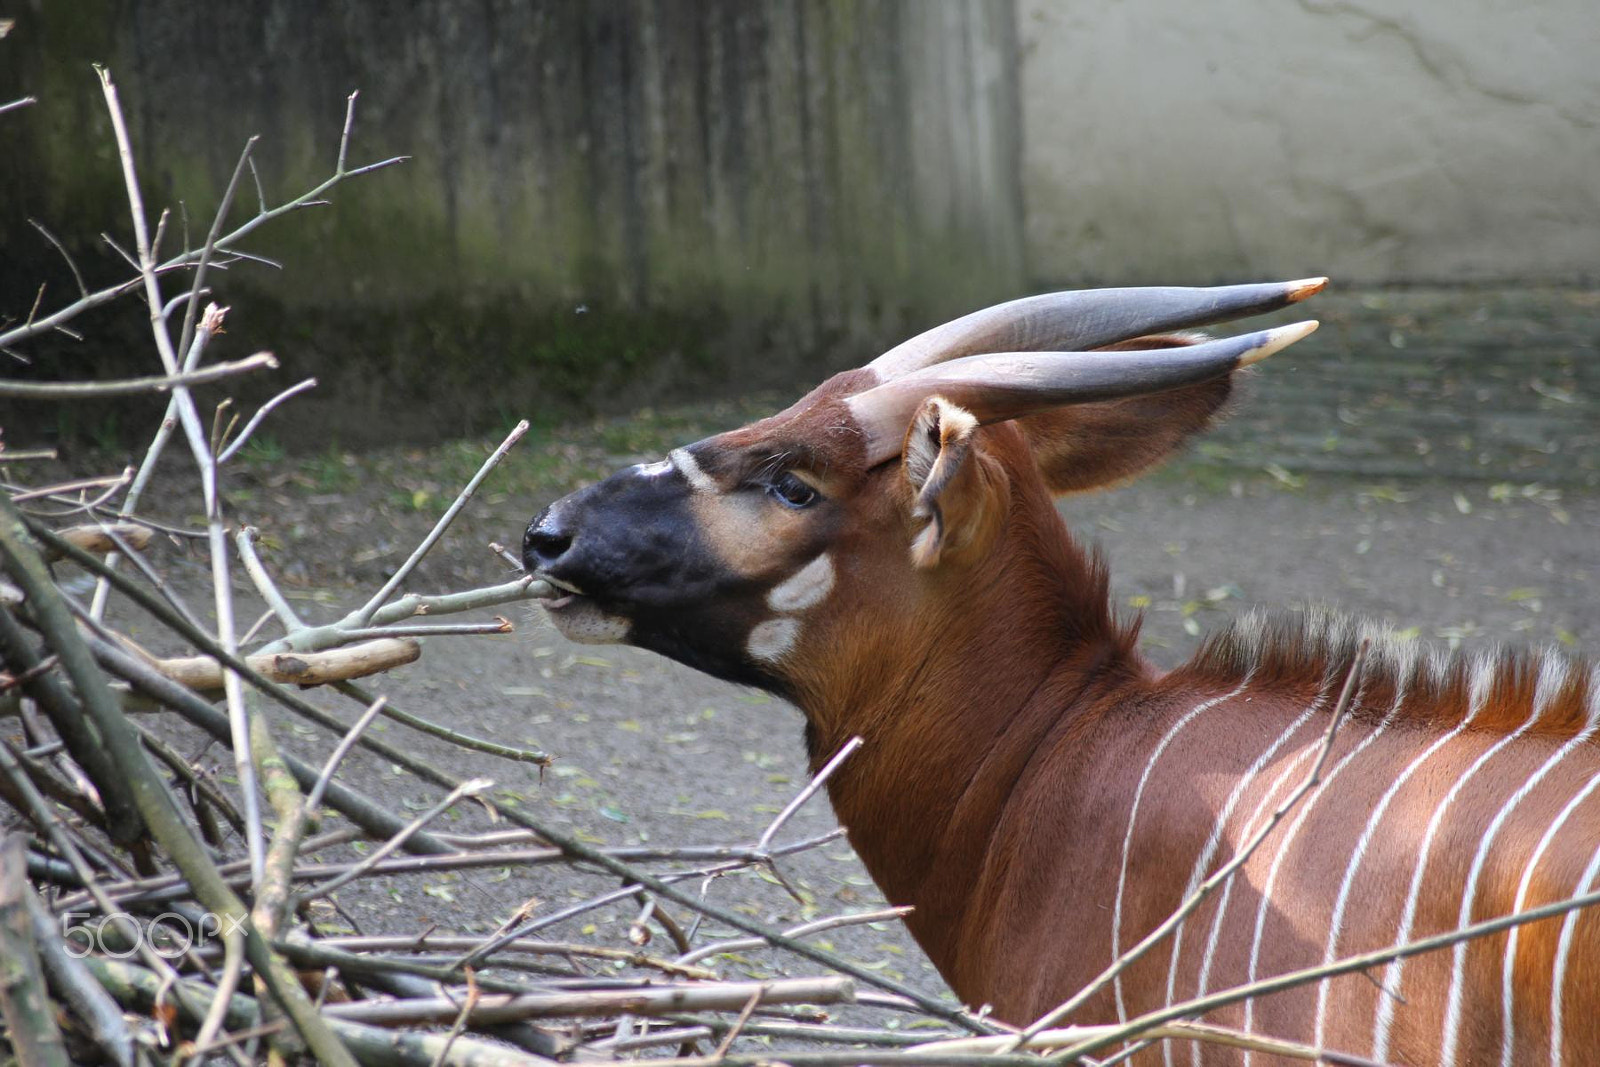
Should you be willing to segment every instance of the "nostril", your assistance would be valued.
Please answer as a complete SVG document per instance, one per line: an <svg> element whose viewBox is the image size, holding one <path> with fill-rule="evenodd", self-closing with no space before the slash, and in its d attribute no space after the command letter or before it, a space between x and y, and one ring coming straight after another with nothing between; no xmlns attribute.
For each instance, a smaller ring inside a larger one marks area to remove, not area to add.
<svg viewBox="0 0 1600 1067"><path fill-rule="evenodd" d="M526 569L534 570L549 566L558 560L570 548L573 539L571 534L560 527L548 510L528 527L523 540L523 561Z"/></svg>

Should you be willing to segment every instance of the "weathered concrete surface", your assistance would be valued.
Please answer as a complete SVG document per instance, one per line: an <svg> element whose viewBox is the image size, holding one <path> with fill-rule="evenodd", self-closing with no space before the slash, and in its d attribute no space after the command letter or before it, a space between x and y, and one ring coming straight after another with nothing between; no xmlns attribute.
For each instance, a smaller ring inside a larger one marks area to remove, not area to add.
<svg viewBox="0 0 1600 1067"><path fill-rule="evenodd" d="M280 306L255 318L256 342L289 359L308 346L324 349L323 365L365 365L365 386L415 401L488 382L553 401L602 398L631 385L635 403L688 367L700 384L771 372L822 352L860 357L859 342L1017 293L1023 283L1011 0L931 6L913 0L657 3L390 2L361 0L329 6L246 0L204 9L176 0L77 0L24 7L0 51L0 101L31 92L40 102L0 123L0 315L25 315L41 274L58 268L53 251L25 220L36 217L71 241L95 276L120 267L97 233L127 234L126 207L92 61L108 64L122 89L151 215L163 208L184 204L198 240L251 133L269 200L310 188L332 170L348 91L361 89L351 163L409 153L411 163L338 190L334 207L272 225L250 248L283 260L286 272L237 271L216 281L230 297L245 276ZM234 214L240 221L257 203L248 179ZM51 294L73 290L63 271Z"/></svg>
<svg viewBox="0 0 1600 1067"><path fill-rule="evenodd" d="M1222 5L1167 1L1103 4L1018 0L1029 270L1039 281L1185 282L1326 272L1349 284L1463 280L1515 282L1568 281L1600 277L1600 20L1592 0L1546 0L1524 5L1485 0L1297 0L1248 0Z"/></svg>

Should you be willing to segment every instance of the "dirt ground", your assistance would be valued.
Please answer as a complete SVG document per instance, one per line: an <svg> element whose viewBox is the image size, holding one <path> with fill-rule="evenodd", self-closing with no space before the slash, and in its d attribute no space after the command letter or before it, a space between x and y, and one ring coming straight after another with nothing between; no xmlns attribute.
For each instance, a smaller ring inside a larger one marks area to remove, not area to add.
<svg viewBox="0 0 1600 1067"><path fill-rule="evenodd" d="M1600 626L1600 491L1488 481L1363 480L1331 475L1234 470L1189 461L1166 469L1128 488L1062 502L1061 511L1080 538L1101 544L1111 561L1117 609L1144 614L1143 647L1154 662L1169 667L1189 653L1202 635L1249 607L1319 603L1386 620L1422 639L1481 649L1492 642L1553 643L1593 653ZM514 636L429 639L421 662L392 673L382 687L405 710L496 741L544 748L558 759L541 781L534 768L461 751L393 723L376 725L379 735L459 776L491 775L499 803L524 805L588 841L613 845L751 843L805 780L800 714L764 694L718 682L638 649L569 645L533 609L517 610ZM415 543L492 441L436 449L259 461L235 492L241 515L260 522L272 565L309 621L335 618L364 597ZM742 408L713 408L603 424L533 442L531 459L488 484L408 589L438 592L504 580L510 568L482 547L492 539L515 546L528 519L567 486L744 416ZM330 929L352 921L366 932L487 931L533 897L543 912L611 886L603 879L510 868L437 877L400 878L340 895L347 917L327 916ZM798 904L767 877L746 873L718 881L707 891L723 902L779 925L877 904L881 898L846 844L837 841L784 863L807 902ZM938 990L938 977L901 928L890 923L826 934L819 940L884 973ZM403 810L420 810L438 793L364 755L346 777ZM637 909L631 902L569 921L546 934L618 945ZM720 961L728 977L810 972L810 965L744 953ZM835 823L820 797L791 822L786 841L823 833ZM169 548L159 561L205 604L199 565ZM302 723L284 720L278 736L310 758L330 741ZM328 702L348 719L355 708Z"/></svg>

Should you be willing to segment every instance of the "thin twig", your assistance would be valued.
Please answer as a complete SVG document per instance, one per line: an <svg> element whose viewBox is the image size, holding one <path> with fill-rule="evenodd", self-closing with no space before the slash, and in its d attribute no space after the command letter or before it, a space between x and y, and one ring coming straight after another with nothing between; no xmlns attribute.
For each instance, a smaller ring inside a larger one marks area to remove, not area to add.
<svg viewBox="0 0 1600 1067"><path fill-rule="evenodd" d="M263 369L276 369L279 363L270 352L259 352L240 360L218 363L198 370L137 378L89 382L30 382L6 379L0 381L0 398L39 401L102 399L109 397L161 392L203 384Z"/></svg>
<svg viewBox="0 0 1600 1067"><path fill-rule="evenodd" d="M355 625L364 627L371 622L372 618L448 528L476 491L479 486L530 427L528 420L521 420L484 462L476 474L460 492L435 525L383 586L355 615Z"/></svg>
<svg viewBox="0 0 1600 1067"><path fill-rule="evenodd" d="M387 702L387 696L379 696L358 719L336 746L326 761L320 775L308 793L305 802L307 810L313 812L320 804L329 784L342 761L368 726L384 708Z"/></svg>
<svg viewBox="0 0 1600 1067"><path fill-rule="evenodd" d="M451 1047L461 1035L481 997L481 993L474 973L469 967L465 972L467 991L460 1010L445 1040L428 1067L443 1067Z"/></svg>
<svg viewBox="0 0 1600 1067"><path fill-rule="evenodd" d="M179 336L178 349L182 351L187 350L193 338L199 306L199 298L204 285L205 276L215 251L222 225L231 207L236 190L259 136L253 135L248 138L218 207L197 264L186 304L185 317Z"/></svg>
<svg viewBox="0 0 1600 1067"><path fill-rule="evenodd" d="M158 774L150 764L127 717L121 711L102 672L82 639L36 548L27 540L25 519L0 496L0 556L12 578L26 592L40 631L52 644L98 732L107 754L130 779L130 787L140 815L155 842L190 882L203 905L222 918L245 922L246 947L257 975L288 1014L314 1054L340 1067L355 1067L355 1061L318 1016L291 971L250 926L242 901L225 884L204 848L186 826Z"/></svg>
<svg viewBox="0 0 1600 1067"><path fill-rule="evenodd" d="M834 916L808 922L784 930L784 936L795 938L846 926L866 924L903 918L914 910L911 906L898 906L866 912ZM761 947L765 942L758 938L745 938L712 943L678 957L673 962L682 965L689 965L719 954Z"/></svg>
<svg viewBox="0 0 1600 1067"><path fill-rule="evenodd" d="M217 457L218 465L225 464L242 449L265 418L269 414L278 406L300 393L315 387L318 383L316 378L307 378L275 395L258 408L239 433Z"/></svg>
<svg viewBox="0 0 1600 1067"><path fill-rule="evenodd" d="M858 735L850 738L800 792L784 807L763 832L754 848L758 853L766 850L777 833L826 783L848 757L864 743L863 738Z"/></svg>
<svg viewBox="0 0 1600 1067"><path fill-rule="evenodd" d="M553 761L550 755L540 750L519 748L465 734L404 711L386 703L382 713L388 718L467 750L476 751L521 763L530 763L543 767L549 766ZM376 698L354 681L343 680L333 683L334 689L368 705Z"/></svg>
<svg viewBox="0 0 1600 1067"><path fill-rule="evenodd" d="M86 297L88 293L81 274L75 262L60 241L41 223L35 219L29 218L29 223L56 249L68 266L77 284L80 295Z"/></svg>
<svg viewBox="0 0 1600 1067"><path fill-rule="evenodd" d="M10 496L11 503L18 504L44 497L51 497L70 492L93 488L109 487L114 490L127 483L129 473L125 470L122 474L115 476L80 479L17 493Z"/></svg>
<svg viewBox="0 0 1600 1067"><path fill-rule="evenodd" d="M495 607L510 603L555 596L555 588L548 583L527 574L506 583L452 594L434 595L409 594L381 607L368 622L376 626L386 626L406 619L424 615L434 616ZM368 624L359 619L360 609L331 624L303 629L262 647L259 654L287 651L313 651L344 643L346 634L350 629Z"/></svg>
<svg viewBox="0 0 1600 1067"><path fill-rule="evenodd" d="M298 895L303 902L328 894L359 877L404 844L405 840L464 797L475 796L492 787L493 780L485 778L475 778L462 783L441 800L420 815L368 856L345 872Z"/></svg>
<svg viewBox="0 0 1600 1067"><path fill-rule="evenodd" d="M737 1017L712 1054L713 1058L719 1058L727 1054L754 1012L761 1002L766 988L764 984L753 991Z"/></svg>
<svg viewBox="0 0 1600 1067"><path fill-rule="evenodd" d="M273 582L255 550L255 544L259 537L258 531L252 526L241 525L235 533L235 544L247 574L264 600L287 629L292 630L303 627L303 623Z"/></svg>

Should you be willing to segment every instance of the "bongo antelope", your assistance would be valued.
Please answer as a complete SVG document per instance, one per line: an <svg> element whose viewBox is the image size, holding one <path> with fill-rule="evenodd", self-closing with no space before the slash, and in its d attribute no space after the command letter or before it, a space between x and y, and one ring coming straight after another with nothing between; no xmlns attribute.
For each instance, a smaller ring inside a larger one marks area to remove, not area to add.
<svg viewBox="0 0 1600 1067"><path fill-rule="evenodd" d="M890 902L914 905L909 927L960 998L1022 1025L1072 994L1157 925L1259 828L1318 753L1336 695L1364 635L1373 649L1322 778L1230 882L1078 1013L1072 1022L1113 1022L1208 992L1566 898L1600 884L1600 680L1595 665L1555 655L1446 656L1330 614L1245 618L1208 640L1194 659L1163 675L1138 653L1137 623L1112 616L1104 564L1072 539L1051 498L1121 482L1169 456L1218 415L1240 370L1312 332L1314 321L1215 341L1179 331L1280 308L1321 290L1319 279L1285 284L1063 292L995 306L936 328L827 381L785 411L628 468L549 506L526 529L523 562L566 594L544 603L557 628L576 641L626 642L784 697L801 709L814 765L858 733L867 743L827 785L854 846ZM1573 912L1509 932L1225 1008L1205 1020L1402 1064L1600 1064L1600 914ZM1146 1062L1237 1062L1250 1057L1230 1049L1168 1042L1143 1052Z"/></svg>

